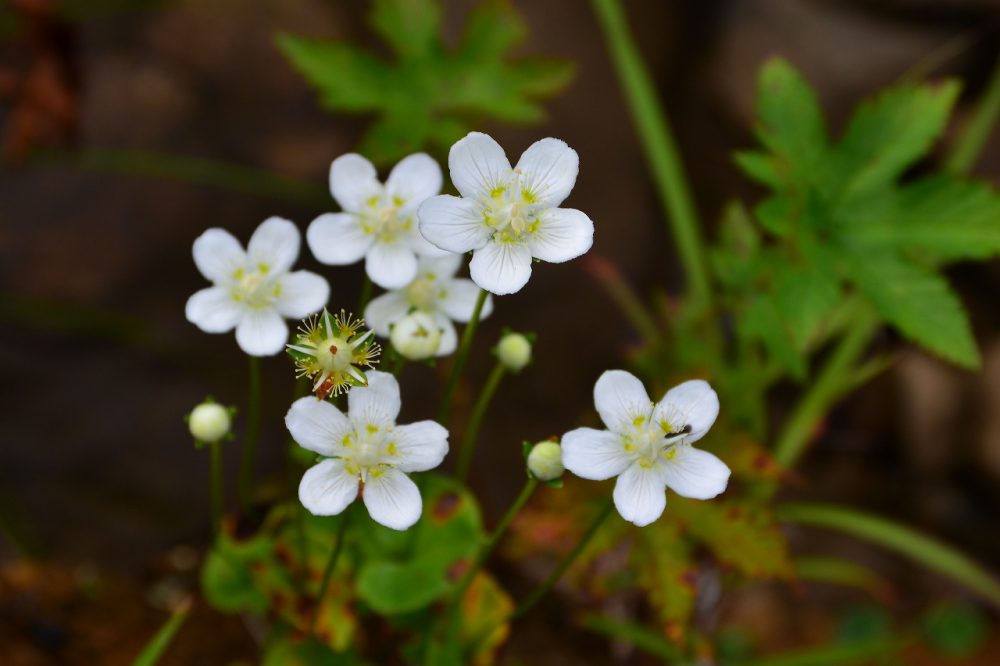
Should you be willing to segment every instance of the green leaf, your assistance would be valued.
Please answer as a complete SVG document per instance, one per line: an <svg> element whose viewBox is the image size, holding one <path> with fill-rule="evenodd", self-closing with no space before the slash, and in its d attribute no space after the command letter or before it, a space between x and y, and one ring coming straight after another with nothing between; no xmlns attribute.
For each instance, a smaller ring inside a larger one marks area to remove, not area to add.
<svg viewBox="0 0 1000 666"><path fill-rule="evenodd" d="M847 587L858 588L879 599L886 599L890 588L888 582L864 566L840 558L820 556L801 556L794 559L795 576L802 580L839 585Z"/></svg>
<svg viewBox="0 0 1000 666"><path fill-rule="evenodd" d="M788 263L780 264L776 267L773 287L775 307L783 320L793 342L798 350L805 352L808 348L809 343L817 333L821 324L837 306L841 302L842 294L837 277L830 266L819 262L815 258L811 258L802 265Z"/></svg>
<svg viewBox="0 0 1000 666"><path fill-rule="evenodd" d="M805 378L807 368L806 362L802 355L790 329L783 319L772 294L762 293L752 298L738 321L739 331L742 336L752 340L759 340L772 358L776 361L794 378L800 380Z"/></svg>
<svg viewBox="0 0 1000 666"><path fill-rule="evenodd" d="M386 104L387 86L392 85L396 77L387 64L363 51L355 49L348 44L279 34L277 38L277 45L299 73L320 91L321 101L328 108L348 112L362 112L378 110Z"/></svg>
<svg viewBox="0 0 1000 666"><path fill-rule="evenodd" d="M315 666L319 664L326 666L366 666L367 662L351 652L337 652L321 642L308 637L301 639L290 637L287 637L269 641L262 660L262 666Z"/></svg>
<svg viewBox="0 0 1000 666"><path fill-rule="evenodd" d="M213 607L224 612L234 613L239 612L263 613L269 608L269 600L266 594L255 585L253 569L259 566L272 555L272 545L267 539L257 538L244 542L237 542L225 535L221 535L209 553L201 570L201 583L204 596Z"/></svg>
<svg viewBox="0 0 1000 666"><path fill-rule="evenodd" d="M650 603L656 611L661 625L678 634L687 623L694 609L698 569L692 558L692 547L681 535L679 526L675 521L663 520L642 530L633 558L636 571L636 583L647 592Z"/></svg>
<svg viewBox="0 0 1000 666"><path fill-rule="evenodd" d="M838 172L844 179L840 190L845 198L890 185L910 166L928 151L933 143L943 132L960 88L958 82L950 81L940 85L904 86L890 88L871 100L864 102L856 112L835 152L835 160Z"/></svg>
<svg viewBox="0 0 1000 666"><path fill-rule="evenodd" d="M441 8L438 2L431 0L375 0L370 18L371 26L402 59L432 55L439 46L438 36L441 22Z"/></svg>
<svg viewBox="0 0 1000 666"><path fill-rule="evenodd" d="M460 46L459 53L470 60L478 62L488 62L503 58L506 52L521 42L527 34L527 29L522 19L512 9L509 2L505 0L487 0L472 11Z"/></svg>
<svg viewBox="0 0 1000 666"><path fill-rule="evenodd" d="M816 503L786 503L776 509L779 519L790 522L834 529L888 548L916 562L965 586L970 590L1000 607L1000 583L994 575L956 549L912 529L885 518L850 508Z"/></svg>
<svg viewBox="0 0 1000 666"><path fill-rule="evenodd" d="M191 610L191 602L184 602L175 610L146 646L133 663L133 666L155 666L163 655L186 620Z"/></svg>
<svg viewBox="0 0 1000 666"><path fill-rule="evenodd" d="M922 631L926 639L938 653L950 658L961 658L970 656L980 650L988 638L990 631L989 623L982 611L972 606L946 603L937 606L924 615L921 621Z"/></svg>
<svg viewBox="0 0 1000 666"><path fill-rule="evenodd" d="M918 265L889 254L870 253L847 256L849 277L871 301L881 316L905 336L945 359L967 368L979 367L979 355L966 314L959 300L942 277Z"/></svg>

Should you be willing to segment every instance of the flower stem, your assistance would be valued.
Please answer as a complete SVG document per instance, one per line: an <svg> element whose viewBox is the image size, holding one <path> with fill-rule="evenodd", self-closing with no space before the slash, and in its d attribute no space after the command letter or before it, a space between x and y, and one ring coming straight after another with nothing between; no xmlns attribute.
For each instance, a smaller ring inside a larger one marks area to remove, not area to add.
<svg viewBox="0 0 1000 666"><path fill-rule="evenodd" d="M249 356L249 389L247 419L247 427L239 469L239 494L241 506L244 511L250 508L257 446L260 430L261 374L259 357Z"/></svg>
<svg viewBox="0 0 1000 666"><path fill-rule="evenodd" d="M510 620L517 619L525 614L557 583L594 536L614 507L613 499L609 499L599 511L591 524L573 549L559 564L546 580L528 595L511 614Z"/></svg>
<svg viewBox="0 0 1000 666"><path fill-rule="evenodd" d="M209 443L210 451L210 491L211 515L213 535L217 537L221 533L222 527L223 505L222 445L220 441Z"/></svg>
<svg viewBox="0 0 1000 666"><path fill-rule="evenodd" d="M972 115L947 158L946 167L956 173L967 173L975 164L1000 114L1000 58L999 56L988 86L982 99L973 111Z"/></svg>
<svg viewBox="0 0 1000 666"><path fill-rule="evenodd" d="M336 533L334 547L328 560L324 571L321 583L316 600L315 610L312 617L309 630L309 635L315 635L316 626L319 616L323 600L328 590L337 563L343 549L344 539L349 522L350 510L343 511Z"/></svg>
<svg viewBox="0 0 1000 666"><path fill-rule="evenodd" d="M592 0L591 3L611 54L647 162L652 171L656 187L678 250L688 283L691 301L703 307L711 306L712 296L700 225L676 143L649 73L629 30L625 14L618 0Z"/></svg>
<svg viewBox="0 0 1000 666"><path fill-rule="evenodd" d="M482 420L501 381L506 371L505 367L499 360L492 370L476 401L460 446L457 473L458 478L463 484L467 480Z"/></svg>
<svg viewBox="0 0 1000 666"><path fill-rule="evenodd" d="M373 289L373 283L366 273L365 275L360 292L357 310L357 316L362 317L366 307L371 298Z"/></svg>
<svg viewBox="0 0 1000 666"><path fill-rule="evenodd" d="M468 357L484 304L488 294L487 290L481 289L478 295L472 315L463 332L451 374L447 382L441 405L438 412L437 421L446 427L453 401L455 392Z"/></svg>

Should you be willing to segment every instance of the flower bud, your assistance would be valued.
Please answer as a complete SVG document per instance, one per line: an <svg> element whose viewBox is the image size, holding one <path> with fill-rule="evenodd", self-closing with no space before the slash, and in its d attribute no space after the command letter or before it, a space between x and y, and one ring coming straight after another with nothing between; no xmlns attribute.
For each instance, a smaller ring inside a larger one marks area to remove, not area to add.
<svg viewBox="0 0 1000 666"><path fill-rule="evenodd" d="M525 335L518 333L507 333L501 339L496 348L496 353L500 361L507 370L515 373L520 371L531 362L532 345L530 341Z"/></svg>
<svg viewBox="0 0 1000 666"><path fill-rule="evenodd" d="M528 454L527 463L528 469L532 476L541 481L551 481L559 478L564 470L561 458L561 448L559 444L551 441L544 441L535 445Z"/></svg>
<svg viewBox="0 0 1000 666"><path fill-rule="evenodd" d="M406 359L413 361L419 361L433 357L437 352L440 346L442 334L440 328L431 316L423 312L417 311L408 315L393 325L390 334L390 341L397 352Z"/></svg>
<svg viewBox="0 0 1000 666"><path fill-rule="evenodd" d="M213 443L220 441L228 434L231 428L231 415L227 408L210 400L208 400L195 407L188 417L188 423L191 434L198 442Z"/></svg>

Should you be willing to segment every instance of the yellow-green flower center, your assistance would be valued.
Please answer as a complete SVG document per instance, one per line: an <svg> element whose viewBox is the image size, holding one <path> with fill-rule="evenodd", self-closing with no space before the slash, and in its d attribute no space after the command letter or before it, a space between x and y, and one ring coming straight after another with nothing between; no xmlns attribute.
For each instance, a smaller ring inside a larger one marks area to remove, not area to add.
<svg viewBox="0 0 1000 666"><path fill-rule="evenodd" d="M233 275L234 282L231 291L233 299L252 308L260 308L270 306L281 293L281 285L275 281L270 273L270 267L266 264L259 264L255 269L238 269Z"/></svg>

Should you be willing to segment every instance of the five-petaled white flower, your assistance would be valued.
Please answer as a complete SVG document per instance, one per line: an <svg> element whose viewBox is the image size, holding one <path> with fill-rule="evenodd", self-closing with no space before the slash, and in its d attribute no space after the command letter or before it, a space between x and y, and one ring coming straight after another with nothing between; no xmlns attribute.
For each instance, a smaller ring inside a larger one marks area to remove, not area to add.
<svg viewBox="0 0 1000 666"><path fill-rule="evenodd" d="M307 229L307 243L319 262L334 265L352 264L364 258L366 273L374 283L386 289L402 288L413 280L417 270L417 255L441 256L445 253L427 242L418 231L416 212L419 205L428 198L439 193L442 185L441 171L436 161L426 154L418 153L406 157L394 167L384 185L378 181L376 168L363 156L351 153L339 157L332 163L329 176L331 193L344 212L323 214L316 218Z"/></svg>
<svg viewBox="0 0 1000 666"><path fill-rule="evenodd" d="M448 431L436 422L427 420L407 425L394 425L401 406L399 387L395 378L388 373L373 371L368 373L368 387L355 387L348 393L348 415L344 414L331 403L307 396L293 403L285 419L288 430L299 445L326 458L305 472L299 487L299 498L303 505L315 515L333 515L341 513L360 493L373 520L393 529L405 530L418 521L422 511L422 500L418 488L406 473L432 469L441 463L448 451Z"/></svg>
<svg viewBox="0 0 1000 666"><path fill-rule="evenodd" d="M436 355L445 356L454 352L457 345L457 336L453 321L462 323L469 322L480 290L470 280L454 277L462 262L461 256L452 254L441 258L421 258L416 278L402 289L391 291L372 300L365 309L364 318L379 337L386 338L390 337L390 328L412 311L427 312L441 330L441 339ZM492 298L487 296L483 306L480 318L486 318L492 311Z"/></svg>
<svg viewBox="0 0 1000 666"><path fill-rule="evenodd" d="M273 355L283 350L288 338L288 328L282 318L301 319L323 308L330 296L328 281L315 273L304 271L288 272L299 254L300 234L293 222L272 216L254 231L245 251L237 239L221 228L209 228L194 241L193 250L195 264L204 277L214 283L212 287L200 290L188 299L185 310L187 319L207 333L225 333L235 328L237 342L246 353L255 356Z"/></svg>
<svg viewBox="0 0 1000 666"><path fill-rule="evenodd" d="M580 428L567 433L562 438L563 462L566 469L583 478L601 480L618 477L613 495L616 507L623 518L639 526L644 526L656 520L665 508L665 487L669 487L680 496L697 499L710 499L725 491L730 474L729 468L714 455L689 446L706 434L718 415L719 403L717 395L707 382L700 380L687 381L668 391L659 403L653 404L639 379L625 371L612 370L604 373L594 387L595 407L608 430Z"/></svg>
<svg viewBox="0 0 1000 666"><path fill-rule="evenodd" d="M462 197L443 195L430 198L419 207L420 231L426 239L441 249L457 253L474 252L470 265L471 279L482 288L499 295L517 292L528 282L533 258L556 263L564 262L586 253L593 243L594 223L581 211L558 207L571 192L578 174L579 160L577 153L560 139L548 138L537 141L523 153L513 170L503 150L489 135L472 132L452 146L449 155L450 178Z"/></svg>

